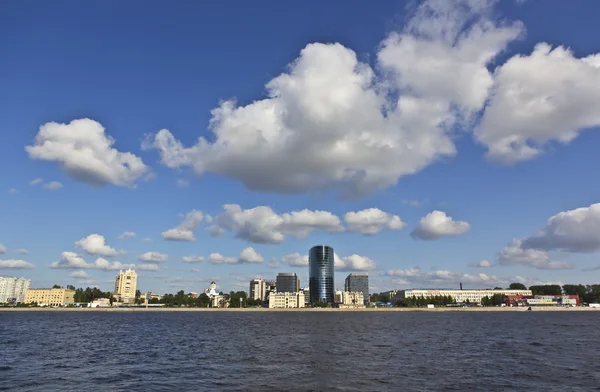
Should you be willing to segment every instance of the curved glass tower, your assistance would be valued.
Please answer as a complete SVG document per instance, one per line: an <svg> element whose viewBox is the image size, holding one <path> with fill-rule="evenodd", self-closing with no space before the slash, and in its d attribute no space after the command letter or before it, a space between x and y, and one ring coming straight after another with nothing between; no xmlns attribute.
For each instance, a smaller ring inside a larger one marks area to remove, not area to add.
<svg viewBox="0 0 600 392"><path fill-rule="evenodd" d="M312 305L319 302L325 302L330 304L334 304L334 251L332 247L319 245L311 248L309 252L309 281L310 301Z"/></svg>

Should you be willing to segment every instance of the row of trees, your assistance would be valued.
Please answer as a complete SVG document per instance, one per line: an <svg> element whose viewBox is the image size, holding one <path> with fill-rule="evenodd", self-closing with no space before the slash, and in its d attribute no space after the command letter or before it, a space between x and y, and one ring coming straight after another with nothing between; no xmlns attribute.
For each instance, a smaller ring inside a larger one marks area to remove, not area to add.
<svg viewBox="0 0 600 392"><path fill-rule="evenodd" d="M438 306L445 306L450 304L454 304L457 302L450 296L443 296L439 295L439 296L430 297L426 298L422 296L410 298L400 299L396 301L396 306L405 307L422 307L432 304Z"/></svg>

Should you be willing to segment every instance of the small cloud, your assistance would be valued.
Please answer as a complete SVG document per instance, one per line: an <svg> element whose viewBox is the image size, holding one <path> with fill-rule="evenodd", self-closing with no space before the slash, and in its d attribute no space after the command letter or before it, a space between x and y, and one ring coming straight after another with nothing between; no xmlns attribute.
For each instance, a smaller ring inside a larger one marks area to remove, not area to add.
<svg viewBox="0 0 600 392"><path fill-rule="evenodd" d="M80 271L76 271L70 274L70 276L76 278L85 279L89 278L89 276L85 271L81 270Z"/></svg>
<svg viewBox="0 0 600 392"><path fill-rule="evenodd" d="M157 252L147 252L143 254L142 254L137 257L139 261L150 263L159 263L166 262L168 259L168 255Z"/></svg>
<svg viewBox="0 0 600 392"><path fill-rule="evenodd" d="M141 241L146 242L151 242L154 241L150 238L145 238Z"/></svg>
<svg viewBox="0 0 600 392"><path fill-rule="evenodd" d="M10 188L8 192L10 194L15 194L19 192L14 188Z"/></svg>
<svg viewBox="0 0 600 392"><path fill-rule="evenodd" d="M43 185L44 188L48 190L52 190L53 191L61 189L63 186L63 184L59 182L55 181L49 183L47 183Z"/></svg>
<svg viewBox="0 0 600 392"><path fill-rule="evenodd" d="M182 179L177 179L176 183L177 187L181 188L185 188L189 186L189 181Z"/></svg>
<svg viewBox="0 0 600 392"><path fill-rule="evenodd" d="M34 265L30 263L23 260L0 260L0 269L29 269L34 268Z"/></svg>
<svg viewBox="0 0 600 392"><path fill-rule="evenodd" d="M41 178L37 178L33 180L28 184L32 185L36 185L43 182L43 179Z"/></svg>
<svg viewBox="0 0 600 392"><path fill-rule="evenodd" d="M474 264L474 267L483 268L488 268L493 267L493 263L487 260L482 260Z"/></svg>
<svg viewBox="0 0 600 392"><path fill-rule="evenodd" d="M0 242L0 254L5 254L6 252L6 247L2 244Z"/></svg>
<svg viewBox="0 0 600 392"><path fill-rule="evenodd" d="M17 249L13 251L13 253L20 254L25 254L23 255L29 254L29 251L26 249Z"/></svg>
<svg viewBox="0 0 600 392"><path fill-rule="evenodd" d="M126 239L130 239L135 237L136 235L136 233L135 232L127 231L117 237L117 239L121 240Z"/></svg>

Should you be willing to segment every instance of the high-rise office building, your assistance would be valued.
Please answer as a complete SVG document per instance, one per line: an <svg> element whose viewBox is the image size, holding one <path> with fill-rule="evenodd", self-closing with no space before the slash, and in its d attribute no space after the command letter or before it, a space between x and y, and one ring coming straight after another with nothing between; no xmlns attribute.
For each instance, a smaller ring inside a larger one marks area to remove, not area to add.
<svg viewBox="0 0 600 392"><path fill-rule="evenodd" d="M266 296L266 285L265 280L261 279L254 279L250 281L249 294L249 298L256 300L264 301Z"/></svg>
<svg viewBox="0 0 600 392"><path fill-rule="evenodd" d="M0 277L0 303L24 303L25 301L26 293L29 288L31 280L26 279L22 278L10 277Z"/></svg>
<svg viewBox="0 0 600 392"><path fill-rule="evenodd" d="M309 252L309 282L310 300L311 304L322 302L334 304L334 251L332 247L319 245L311 248Z"/></svg>
<svg viewBox="0 0 600 392"><path fill-rule="evenodd" d="M368 306L369 300L369 293L368 272L362 272L358 273L353 273L349 274L345 280L345 292L362 292L364 296L364 304Z"/></svg>
<svg viewBox="0 0 600 392"><path fill-rule="evenodd" d="M116 277L115 286L115 293L119 301L125 304L135 304L137 285L137 274L135 270L127 269L129 270L119 272Z"/></svg>
<svg viewBox="0 0 600 392"><path fill-rule="evenodd" d="M283 293L287 292L294 293L298 292L300 287L299 279L296 273L279 273L276 278L276 289L278 293Z"/></svg>

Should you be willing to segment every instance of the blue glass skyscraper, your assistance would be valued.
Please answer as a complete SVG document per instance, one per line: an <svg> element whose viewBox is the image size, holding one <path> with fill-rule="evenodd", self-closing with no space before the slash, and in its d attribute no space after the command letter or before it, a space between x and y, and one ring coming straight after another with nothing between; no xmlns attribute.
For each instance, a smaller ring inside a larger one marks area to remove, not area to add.
<svg viewBox="0 0 600 392"><path fill-rule="evenodd" d="M311 248L309 252L309 279L310 301L312 305L320 302L324 302L330 304L334 304L334 251L332 247L319 245Z"/></svg>

